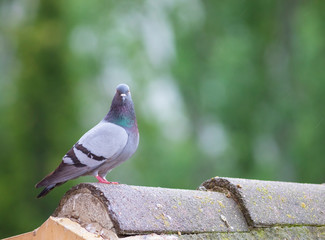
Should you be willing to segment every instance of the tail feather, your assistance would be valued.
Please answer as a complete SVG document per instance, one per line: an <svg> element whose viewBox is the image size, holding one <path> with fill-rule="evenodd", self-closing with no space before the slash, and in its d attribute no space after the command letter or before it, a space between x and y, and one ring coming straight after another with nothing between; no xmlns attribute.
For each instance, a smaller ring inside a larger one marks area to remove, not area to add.
<svg viewBox="0 0 325 240"><path fill-rule="evenodd" d="M61 182L63 182L74 179L81 176L85 175L93 170L88 167L78 167L61 162L61 164L52 172L45 177L38 183L37 183L35 187L37 188Z"/></svg>
<svg viewBox="0 0 325 240"><path fill-rule="evenodd" d="M78 177L83 175L89 171L89 168L85 167L77 167L73 165L69 165L63 162L61 162L57 169L56 169L41 180L40 182L35 185L36 188L45 187L42 191L37 197L38 198L42 197L46 195L53 189L56 187L61 185L67 181Z"/></svg>
<svg viewBox="0 0 325 240"><path fill-rule="evenodd" d="M65 183L66 182L60 182L62 183L58 183L50 185L44 188L37 197L37 198L41 198L45 196L56 187L61 185Z"/></svg>

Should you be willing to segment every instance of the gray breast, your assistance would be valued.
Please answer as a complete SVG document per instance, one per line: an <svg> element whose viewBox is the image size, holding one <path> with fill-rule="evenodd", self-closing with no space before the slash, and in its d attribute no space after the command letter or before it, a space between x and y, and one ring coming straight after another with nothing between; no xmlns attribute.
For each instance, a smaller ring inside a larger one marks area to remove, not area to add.
<svg viewBox="0 0 325 240"><path fill-rule="evenodd" d="M125 147L117 157L113 159L108 159L99 169L98 174L103 177L105 177L107 173L117 166L129 159L135 152L137 149L139 142L139 135L138 131L135 132L131 131L127 131L129 137L127 143Z"/></svg>

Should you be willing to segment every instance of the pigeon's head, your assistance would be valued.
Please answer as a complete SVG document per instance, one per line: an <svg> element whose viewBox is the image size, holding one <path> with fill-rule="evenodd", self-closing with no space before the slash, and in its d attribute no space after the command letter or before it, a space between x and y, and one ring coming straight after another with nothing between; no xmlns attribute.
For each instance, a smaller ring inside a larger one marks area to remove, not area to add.
<svg viewBox="0 0 325 240"><path fill-rule="evenodd" d="M137 127L135 113L130 91L129 86L125 84L121 84L117 86L115 95L112 102L110 110L104 119L105 120L116 124L120 126L129 128L133 127Z"/></svg>
<svg viewBox="0 0 325 240"><path fill-rule="evenodd" d="M130 90L128 85L124 84L119 84L116 89L116 96L120 101L121 99L123 103L126 99L131 100L131 95Z"/></svg>

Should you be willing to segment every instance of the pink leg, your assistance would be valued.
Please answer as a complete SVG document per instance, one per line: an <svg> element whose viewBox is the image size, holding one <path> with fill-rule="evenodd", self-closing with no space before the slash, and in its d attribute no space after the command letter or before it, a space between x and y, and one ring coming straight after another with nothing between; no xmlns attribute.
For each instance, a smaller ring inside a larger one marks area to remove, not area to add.
<svg viewBox="0 0 325 240"><path fill-rule="evenodd" d="M102 176L97 175L96 177L99 182L99 183L112 184L120 184L117 182L110 182L106 180L107 179L100 177Z"/></svg>

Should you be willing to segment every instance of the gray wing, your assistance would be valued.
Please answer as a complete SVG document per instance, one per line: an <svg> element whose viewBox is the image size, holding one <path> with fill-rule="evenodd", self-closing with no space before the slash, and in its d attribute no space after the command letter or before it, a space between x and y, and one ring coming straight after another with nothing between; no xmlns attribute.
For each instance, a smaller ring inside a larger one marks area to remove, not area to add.
<svg viewBox="0 0 325 240"><path fill-rule="evenodd" d="M69 164L79 164L87 166L93 169L99 167L102 163L102 161L107 160L114 158L119 155L126 145L127 144L128 136L127 132L121 127L112 123L102 121L97 125L82 136L72 149L74 154L78 161L74 161L73 157L70 157L68 153L63 159L63 162Z"/></svg>
<svg viewBox="0 0 325 240"><path fill-rule="evenodd" d="M62 162L57 169L44 178L44 179L35 186L39 187L51 185L67 181L89 173L99 167L106 161L113 159L121 153L127 143L128 135L124 129L112 123L102 121L93 128L83 135L80 139L63 158Z"/></svg>

